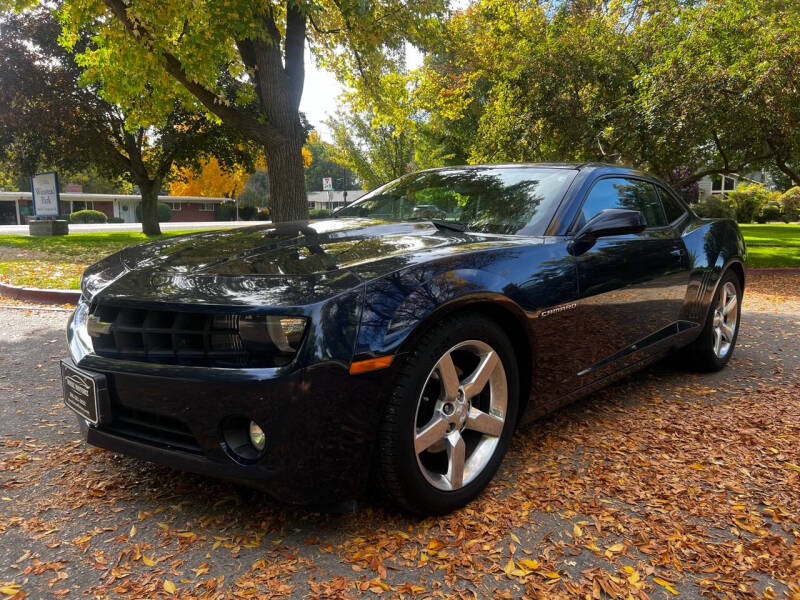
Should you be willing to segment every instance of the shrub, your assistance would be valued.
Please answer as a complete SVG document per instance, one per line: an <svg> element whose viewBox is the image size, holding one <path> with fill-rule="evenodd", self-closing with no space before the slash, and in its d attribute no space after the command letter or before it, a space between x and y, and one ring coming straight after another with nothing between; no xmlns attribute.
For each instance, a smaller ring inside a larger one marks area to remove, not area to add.
<svg viewBox="0 0 800 600"><path fill-rule="evenodd" d="M269 221L270 219L270 215L268 211L260 211L255 214L255 220L260 221Z"/></svg>
<svg viewBox="0 0 800 600"><path fill-rule="evenodd" d="M109 217L107 220L108 223L123 223L125 222L123 218L117 217Z"/></svg>
<svg viewBox="0 0 800 600"><path fill-rule="evenodd" d="M239 219L246 221L252 220L257 210L255 206L240 206L238 209L239 215Z"/></svg>
<svg viewBox="0 0 800 600"><path fill-rule="evenodd" d="M332 210L322 209L313 209L309 211L309 219L321 219L330 217L332 214Z"/></svg>
<svg viewBox="0 0 800 600"><path fill-rule="evenodd" d="M780 200L784 216L787 222L800 220L800 186L794 186L780 196Z"/></svg>
<svg viewBox="0 0 800 600"><path fill-rule="evenodd" d="M215 220L220 221L231 221L235 220L235 205L231 202L223 202L215 205Z"/></svg>
<svg viewBox="0 0 800 600"><path fill-rule="evenodd" d="M758 215L757 220L758 223L766 223L781 220L782 213L780 204L770 201L763 205Z"/></svg>
<svg viewBox="0 0 800 600"><path fill-rule="evenodd" d="M90 223L107 223L107 216L103 212L95 210L86 209L74 212L69 215L70 222L83 224Z"/></svg>
<svg viewBox="0 0 800 600"><path fill-rule="evenodd" d="M157 208L157 219L159 223L168 222L172 219L172 211L169 205L158 201ZM139 203L136 207L136 218L138 222L141 222L141 206Z"/></svg>
<svg viewBox="0 0 800 600"><path fill-rule="evenodd" d="M733 210L736 221L740 223L751 223L758 214L762 206L769 198L770 192L762 184L756 184L744 185L740 184L736 189L728 193L727 197L727 201Z"/></svg>
<svg viewBox="0 0 800 600"><path fill-rule="evenodd" d="M705 218L728 218L733 219L736 213L720 194L714 194L693 206L694 212L699 216Z"/></svg>

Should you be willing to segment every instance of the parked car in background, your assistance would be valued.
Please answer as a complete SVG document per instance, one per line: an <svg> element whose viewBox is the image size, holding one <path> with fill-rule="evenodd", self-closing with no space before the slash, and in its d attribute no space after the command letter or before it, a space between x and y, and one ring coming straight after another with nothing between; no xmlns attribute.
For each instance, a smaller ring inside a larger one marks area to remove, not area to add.
<svg viewBox="0 0 800 600"><path fill-rule="evenodd" d="M665 183L638 171L606 165L536 164L441 168L407 175L371 192L326 221L285 223L181 236L126 249L91 266L82 279L82 298L68 325L70 359L63 361L65 403L77 413L88 443L194 472L243 481L285 501L319 504L354 498L373 480L399 507L425 515L459 508L479 494L496 473L520 418L539 416L671 353L680 352L694 369L713 370L724 368L735 348L744 282L744 241L734 221L698 219Z"/></svg>

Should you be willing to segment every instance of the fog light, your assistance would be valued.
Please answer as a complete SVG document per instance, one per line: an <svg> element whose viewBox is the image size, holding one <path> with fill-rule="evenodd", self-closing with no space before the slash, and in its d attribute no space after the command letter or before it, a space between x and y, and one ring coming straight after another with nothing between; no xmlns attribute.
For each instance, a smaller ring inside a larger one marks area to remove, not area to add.
<svg viewBox="0 0 800 600"><path fill-rule="evenodd" d="M251 444L260 452L264 450L266 442L266 437L264 431L254 421L250 421L249 428L249 435Z"/></svg>

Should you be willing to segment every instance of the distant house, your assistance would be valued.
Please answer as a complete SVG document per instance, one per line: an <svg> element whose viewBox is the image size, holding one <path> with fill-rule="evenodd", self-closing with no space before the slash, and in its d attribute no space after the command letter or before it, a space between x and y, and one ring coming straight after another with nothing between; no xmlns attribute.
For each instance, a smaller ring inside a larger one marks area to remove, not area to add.
<svg viewBox="0 0 800 600"><path fill-rule="evenodd" d="M141 201L140 196L119 194L97 194L70 192L60 193L62 214L66 215L82 209L93 209L105 213L107 217L115 217L129 223L137 222L136 209ZM159 196L159 201L168 204L173 212L173 221L188 222L214 221L217 206L223 202L231 202L229 198L205 197ZM0 192L0 224L24 224L34 214L30 192Z"/></svg>
<svg viewBox="0 0 800 600"><path fill-rule="evenodd" d="M308 192L309 210L334 210L348 204L348 205L362 196L367 192L358 188L357 190L337 191L320 191Z"/></svg>
<svg viewBox="0 0 800 600"><path fill-rule="evenodd" d="M140 196L119 194L97 194L74 192L64 192L60 194L61 210L63 216L82 209L93 209L105 213L107 217L121 218L125 222L132 223L137 221L136 209L141 200ZM216 220L217 207L224 202L232 202L230 198L213 197L164 196L159 196L159 201L168 204L173 212L172 222L199 222ZM9 224L25 224L33 212L30 192L0 192L0 225ZM332 210L351 203L365 194L363 190L347 190L345 199L345 191L308 192L309 210L320 209Z"/></svg>
<svg viewBox="0 0 800 600"><path fill-rule="evenodd" d="M702 201L713 195L724 195L731 191L735 190L740 183L744 184L759 183L771 190L776 189L775 182L766 170L748 172L744 174L731 174L721 175L717 174L703 177L698 183L698 201Z"/></svg>

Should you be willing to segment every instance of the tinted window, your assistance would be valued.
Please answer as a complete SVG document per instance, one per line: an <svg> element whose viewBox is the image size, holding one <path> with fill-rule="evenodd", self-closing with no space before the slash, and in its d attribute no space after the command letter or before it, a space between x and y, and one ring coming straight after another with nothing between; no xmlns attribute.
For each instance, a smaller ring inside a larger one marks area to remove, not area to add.
<svg viewBox="0 0 800 600"><path fill-rule="evenodd" d="M584 202L577 227L579 228L602 210L614 208L637 210L643 214L649 227L659 227L667 224L656 189L653 184L643 181L619 178L602 179L595 183Z"/></svg>
<svg viewBox="0 0 800 600"><path fill-rule="evenodd" d="M369 193L350 206L337 211L336 217L352 216L392 221L428 220L435 219L465 223L470 230L491 233L516 234L539 227L561 199L576 173L573 169L536 167L524 168L473 168L466 167L431 170L407 175Z"/></svg>
<svg viewBox="0 0 800 600"><path fill-rule="evenodd" d="M659 192L666 217L667 223L672 223L684 214L685 210L676 199L663 188L659 187Z"/></svg>

